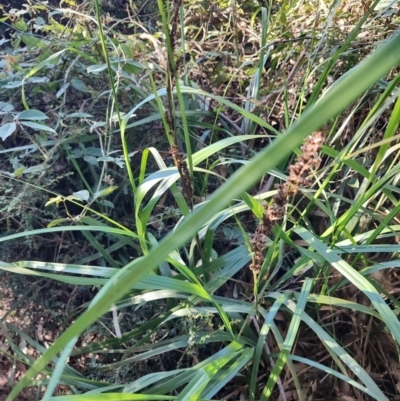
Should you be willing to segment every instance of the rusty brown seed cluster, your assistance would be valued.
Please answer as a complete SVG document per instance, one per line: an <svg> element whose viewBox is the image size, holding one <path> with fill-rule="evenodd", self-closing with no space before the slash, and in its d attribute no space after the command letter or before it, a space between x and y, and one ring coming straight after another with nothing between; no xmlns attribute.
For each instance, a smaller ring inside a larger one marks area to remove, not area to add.
<svg viewBox="0 0 400 401"><path fill-rule="evenodd" d="M186 162L183 157L182 153L181 153L176 145L172 145L170 152L172 157L180 175L184 192L184 195L190 206L193 207L193 192L190 173Z"/></svg>
<svg viewBox="0 0 400 401"><path fill-rule="evenodd" d="M173 50L175 47L176 41L179 22L179 12L180 8L182 5L182 0L175 0L172 4L172 10L171 27L170 34L171 46Z"/></svg>
<svg viewBox="0 0 400 401"><path fill-rule="evenodd" d="M252 262L249 268L258 274L263 264L266 245L267 235L271 233L273 225L284 217L286 206L290 198L294 196L298 193L300 186L310 186L310 182L306 178L312 169L318 169L321 161L319 154L320 150L325 138L322 132L318 131L307 138L304 144L301 148L302 155L297 159L296 163L290 166L288 180L283 184L277 186L278 193L274 196L270 205L264 202L263 206L265 210L261 221L255 232L250 239L253 250Z"/></svg>

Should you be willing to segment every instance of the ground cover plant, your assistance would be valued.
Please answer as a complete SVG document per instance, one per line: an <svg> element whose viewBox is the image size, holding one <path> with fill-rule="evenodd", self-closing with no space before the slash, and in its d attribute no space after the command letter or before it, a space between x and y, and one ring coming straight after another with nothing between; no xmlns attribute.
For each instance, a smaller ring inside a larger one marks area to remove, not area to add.
<svg viewBox="0 0 400 401"><path fill-rule="evenodd" d="M400 47L398 4L375 1L370 3L293 1L264 4L253 2L156 1L138 4L99 2L24 5L20 10L3 7L4 36L1 41L0 166L0 268L2 272L0 393L5 399L80 400L330 400L395 400L400 392L398 297L398 182Z"/></svg>

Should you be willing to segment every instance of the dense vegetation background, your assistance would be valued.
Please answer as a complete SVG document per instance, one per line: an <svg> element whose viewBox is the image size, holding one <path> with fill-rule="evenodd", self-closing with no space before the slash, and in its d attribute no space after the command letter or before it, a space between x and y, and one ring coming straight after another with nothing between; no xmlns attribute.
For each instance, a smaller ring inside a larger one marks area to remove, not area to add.
<svg viewBox="0 0 400 401"><path fill-rule="evenodd" d="M0 400L12 400L346 400L395 400L400 398L399 235L400 42L398 2L285 0L277 2L243 1L66 1L3 3L1 7L0 44Z"/></svg>

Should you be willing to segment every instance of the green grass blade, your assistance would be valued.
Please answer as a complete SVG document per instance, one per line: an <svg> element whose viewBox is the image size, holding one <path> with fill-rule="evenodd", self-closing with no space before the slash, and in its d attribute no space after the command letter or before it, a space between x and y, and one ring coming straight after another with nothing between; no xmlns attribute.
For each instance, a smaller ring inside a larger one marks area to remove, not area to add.
<svg viewBox="0 0 400 401"><path fill-rule="evenodd" d="M270 330L272 322L280 308L285 301L288 294L283 293L277 298L272 306L264 317L265 321L261 329L259 334L253 362L250 385L249 390L249 401L254 401L256 398L256 388L258 376L259 365L261 360L265 342L268 334Z"/></svg>
<svg viewBox="0 0 400 401"><path fill-rule="evenodd" d="M363 292L370 300L380 315L382 319L386 324L397 343L400 344L400 323L392 311L372 284L367 279L341 258L331 249L324 244L308 231L301 227L297 227L294 231L299 235L312 247L328 262L333 266L353 284Z"/></svg>
<svg viewBox="0 0 400 401"><path fill-rule="evenodd" d="M297 335L301 320L301 315L304 311L309 293L313 282L311 279L306 279L302 287L298 302L297 302L293 316L289 327L288 332L282 347L281 351L264 389L261 396L260 401L268 401L275 386L279 378L279 376L286 362L291 351Z"/></svg>

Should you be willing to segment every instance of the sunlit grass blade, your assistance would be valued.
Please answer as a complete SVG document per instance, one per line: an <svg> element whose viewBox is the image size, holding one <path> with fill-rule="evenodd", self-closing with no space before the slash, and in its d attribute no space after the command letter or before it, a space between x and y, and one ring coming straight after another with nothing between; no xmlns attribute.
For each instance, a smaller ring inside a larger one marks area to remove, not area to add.
<svg viewBox="0 0 400 401"><path fill-rule="evenodd" d="M212 399L218 391L219 391L238 374L241 369L250 361L253 355L254 350L251 348L247 348L242 351L240 356L226 369L217 373L213 378L208 384L202 394L200 398L208 399Z"/></svg>
<svg viewBox="0 0 400 401"><path fill-rule="evenodd" d="M237 353L243 349L243 344L236 341L230 343L215 354L182 373L178 376L171 379L166 382L152 388L145 392L154 393L165 394L175 390L179 386L185 385L191 381L199 371L205 371L209 368L212 373L217 365L221 364L224 365L233 358L234 358Z"/></svg>
<svg viewBox="0 0 400 401"><path fill-rule="evenodd" d="M59 380L65 368L65 365L76 342L77 338L72 339L62 352L56 365L53 373L46 388L45 393L41 401L49 401L54 391L59 383Z"/></svg>
<svg viewBox="0 0 400 401"><path fill-rule="evenodd" d="M193 378L183 390L177 398L177 401L194 401L198 400L200 395L202 391L206 386L210 378L208 373L204 370L197 371Z"/></svg>

